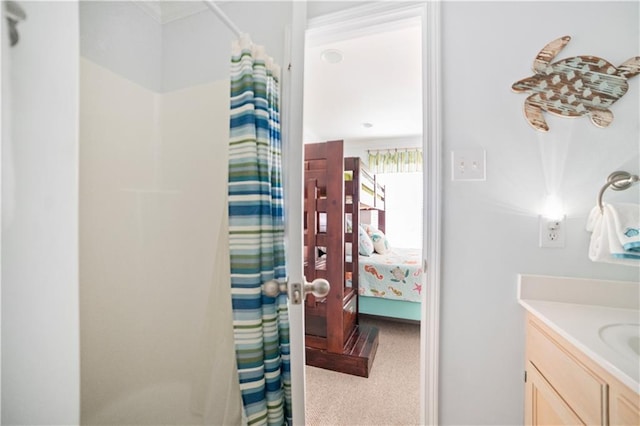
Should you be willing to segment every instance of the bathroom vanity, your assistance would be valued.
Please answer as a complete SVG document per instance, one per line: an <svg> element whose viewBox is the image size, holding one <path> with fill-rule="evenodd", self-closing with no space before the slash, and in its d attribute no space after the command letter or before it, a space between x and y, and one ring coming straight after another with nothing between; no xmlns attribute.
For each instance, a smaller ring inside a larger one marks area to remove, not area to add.
<svg viewBox="0 0 640 426"><path fill-rule="evenodd" d="M640 283L526 275L519 276L518 301L526 310L525 403L525 425L561 425L572 424L601 425L640 425L640 350L638 346L640 342Z"/></svg>

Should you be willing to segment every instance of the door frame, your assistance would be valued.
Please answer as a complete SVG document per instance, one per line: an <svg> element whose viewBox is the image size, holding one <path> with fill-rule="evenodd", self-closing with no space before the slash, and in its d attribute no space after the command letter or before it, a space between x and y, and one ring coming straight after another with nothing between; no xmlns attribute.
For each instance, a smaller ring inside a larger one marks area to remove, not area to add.
<svg viewBox="0 0 640 426"><path fill-rule="evenodd" d="M284 47L284 60L282 70L281 122L283 126L281 130L283 163L282 174L285 201L284 205L285 223L285 241L289 296L288 313L289 317L292 423L296 426L305 426L305 340L304 303L293 305L292 283L303 283L303 209L303 112L305 28L307 16L306 1L292 1L291 6L291 26L285 28Z"/></svg>
<svg viewBox="0 0 640 426"><path fill-rule="evenodd" d="M302 214L303 136L304 51L307 34L313 34L314 39L328 41L337 37L350 37L371 33L373 28L390 28L407 19L420 19L422 31L423 153L423 263L426 279L422 300L420 358L420 424L438 425L440 298L442 160L441 119L441 93L440 2L406 3L383 1L363 5L307 20L306 2L292 2L292 26L285 35L285 67L288 71L283 87L283 120L288 120L283 132L284 155L285 159L284 183L289 203L285 207L288 241L287 258L290 282L301 282L303 275ZM305 421L304 340L297 342L293 335L304 335L304 310L303 305L290 305L291 335L293 424L302 426ZM302 361L302 367L294 367L294 358Z"/></svg>

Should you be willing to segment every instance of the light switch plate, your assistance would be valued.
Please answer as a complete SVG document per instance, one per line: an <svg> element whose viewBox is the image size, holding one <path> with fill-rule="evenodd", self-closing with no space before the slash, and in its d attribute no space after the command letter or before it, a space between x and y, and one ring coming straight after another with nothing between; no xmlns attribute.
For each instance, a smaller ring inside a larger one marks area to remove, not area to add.
<svg viewBox="0 0 640 426"><path fill-rule="evenodd" d="M457 181L486 181L486 151L482 149L476 149L474 150L460 150L452 151L452 180Z"/></svg>

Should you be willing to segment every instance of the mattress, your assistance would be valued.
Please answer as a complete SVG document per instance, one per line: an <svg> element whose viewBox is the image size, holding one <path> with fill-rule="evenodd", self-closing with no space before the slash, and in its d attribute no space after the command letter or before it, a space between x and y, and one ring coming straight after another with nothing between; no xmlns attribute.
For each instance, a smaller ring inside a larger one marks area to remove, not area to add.
<svg viewBox="0 0 640 426"><path fill-rule="evenodd" d="M398 248L392 248L387 254L373 254L369 256L359 256L359 295L377 297L415 302L421 302L422 282L422 257L420 249Z"/></svg>

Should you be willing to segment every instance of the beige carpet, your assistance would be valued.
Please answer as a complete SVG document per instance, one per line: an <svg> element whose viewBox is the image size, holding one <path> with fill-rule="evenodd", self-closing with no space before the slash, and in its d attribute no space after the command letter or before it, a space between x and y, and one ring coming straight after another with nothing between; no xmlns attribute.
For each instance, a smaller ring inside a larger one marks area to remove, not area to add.
<svg viewBox="0 0 640 426"><path fill-rule="evenodd" d="M409 324L369 318L362 318L361 323L373 325L380 329L379 345L369 378L359 377L308 366L306 368L306 425L419 425L419 359L420 327L416 324Z"/></svg>

